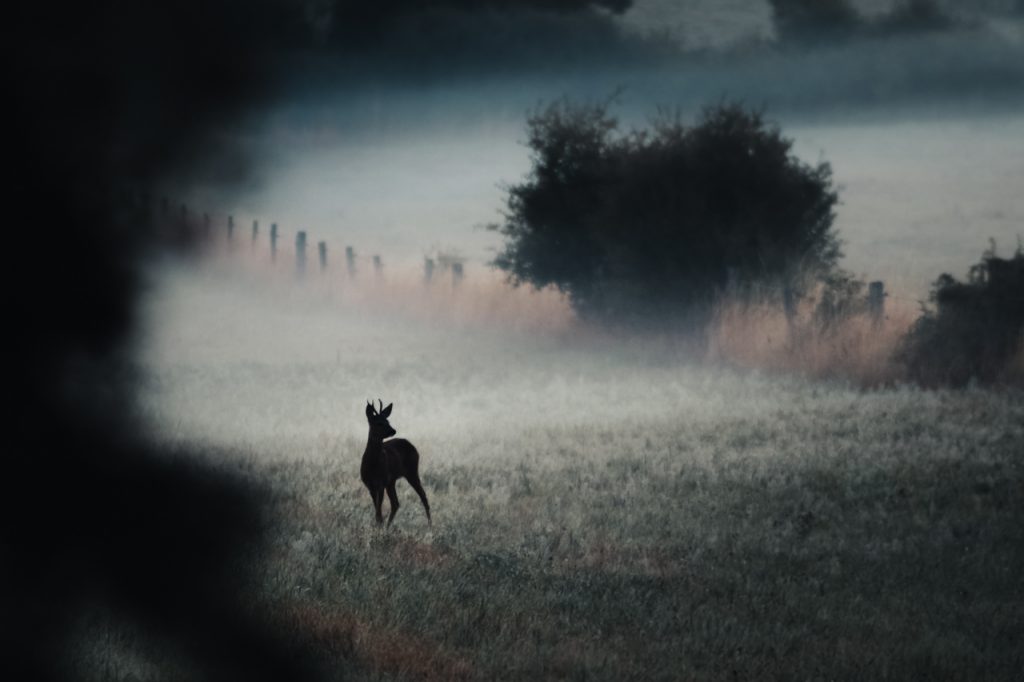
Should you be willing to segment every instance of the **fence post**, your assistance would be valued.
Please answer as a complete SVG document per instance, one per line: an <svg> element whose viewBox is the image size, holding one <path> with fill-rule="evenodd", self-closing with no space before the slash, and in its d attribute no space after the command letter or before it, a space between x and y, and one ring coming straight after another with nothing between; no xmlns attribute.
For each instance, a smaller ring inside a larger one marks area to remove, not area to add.
<svg viewBox="0 0 1024 682"><path fill-rule="evenodd" d="M321 271L326 270L327 266L327 246L325 241L320 241L318 245L319 263Z"/></svg>
<svg viewBox="0 0 1024 682"><path fill-rule="evenodd" d="M880 324L884 316L884 301L885 295L884 282L880 281L869 282L868 303L869 312L874 325Z"/></svg>
<svg viewBox="0 0 1024 682"><path fill-rule="evenodd" d="M356 255L353 246L346 246L345 253L346 251L346 261L347 271L350 278L354 278L356 274Z"/></svg>
<svg viewBox="0 0 1024 682"><path fill-rule="evenodd" d="M306 235L305 231L299 231L296 236L296 269L298 274L300 275L304 274L306 265Z"/></svg>
<svg viewBox="0 0 1024 682"><path fill-rule="evenodd" d="M464 275L463 264L460 262L456 262L451 265L452 273L452 279L453 287L458 285L462 280Z"/></svg>
<svg viewBox="0 0 1024 682"><path fill-rule="evenodd" d="M373 257L373 265L376 277L382 276L383 267L382 262L380 256L375 254Z"/></svg>
<svg viewBox="0 0 1024 682"><path fill-rule="evenodd" d="M272 223L270 229L270 236L271 258L272 262L276 262L276 252L278 236L278 227L276 223Z"/></svg>
<svg viewBox="0 0 1024 682"><path fill-rule="evenodd" d="M425 258L424 267L424 275L425 281L428 285L432 281L435 265L433 258Z"/></svg>
<svg viewBox="0 0 1024 682"><path fill-rule="evenodd" d="M229 215L227 225L227 235L228 241L230 244L233 240L233 236L234 224L233 216Z"/></svg>
<svg viewBox="0 0 1024 682"><path fill-rule="evenodd" d="M259 226L257 220L253 220L252 229L251 242L254 247L258 239Z"/></svg>

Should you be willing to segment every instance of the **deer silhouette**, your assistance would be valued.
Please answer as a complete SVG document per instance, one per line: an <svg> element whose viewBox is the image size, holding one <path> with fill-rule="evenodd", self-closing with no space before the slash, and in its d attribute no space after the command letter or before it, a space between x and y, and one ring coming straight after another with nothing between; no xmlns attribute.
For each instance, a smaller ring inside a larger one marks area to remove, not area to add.
<svg viewBox="0 0 1024 682"><path fill-rule="evenodd" d="M415 447L406 439L383 440L397 434L388 421L394 404L384 407L382 401L380 411L376 410L369 400L365 411L369 427L368 441L362 459L360 474L372 497L378 524L383 522L382 510L383 494L387 492L390 503L390 512L387 523L390 526L400 506L395 487L397 480L404 477L418 494L425 509L429 525L431 519L429 503L418 474L419 454Z"/></svg>

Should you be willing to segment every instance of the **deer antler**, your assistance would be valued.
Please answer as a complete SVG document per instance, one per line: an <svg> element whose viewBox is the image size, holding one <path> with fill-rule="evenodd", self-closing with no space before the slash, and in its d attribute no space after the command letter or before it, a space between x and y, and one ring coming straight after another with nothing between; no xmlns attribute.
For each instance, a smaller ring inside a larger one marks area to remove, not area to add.
<svg viewBox="0 0 1024 682"><path fill-rule="evenodd" d="M378 412L378 413L383 412L384 407L383 404L382 400L378 398L380 405Z"/></svg>
<svg viewBox="0 0 1024 682"><path fill-rule="evenodd" d="M374 407L371 400L368 400L367 403L368 403L368 407L375 413L377 412L376 408L374 408Z"/></svg>

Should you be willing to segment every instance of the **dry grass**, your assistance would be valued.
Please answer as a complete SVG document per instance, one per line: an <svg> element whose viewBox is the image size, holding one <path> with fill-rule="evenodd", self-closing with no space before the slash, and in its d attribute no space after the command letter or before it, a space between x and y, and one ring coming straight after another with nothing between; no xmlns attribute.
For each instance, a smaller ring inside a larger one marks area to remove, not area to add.
<svg viewBox="0 0 1024 682"><path fill-rule="evenodd" d="M479 678L468 660L446 653L440 646L413 633L383 629L336 610L329 610L310 604L285 604L276 609L285 613L280 626L286 628L291 636L314 648L312 655L340 659L347 668L356 666L375 673L406 679L429 680L462 680Z"/></svg>
<svg viewBox="0 0 1024 682"><path fill-rule="evenodd" d="M425 283L420 264L404 263L388 265L380 276L366 263L361 264L356 278L349 278L343 263L335 263L323 273L312 259L305 277L296 278L293 252L281 252L276 263L271 263L266 253L241 246L229 249L222 245L208 254L208 264L231 277L245 276L256 288L274 297L290 297L298 306L317 301L348 311L357 310L371 316L386 316L452 330L489 330L501 332L539 334L551 338L608 337L604 332L586 327L576 319L566 296L552 288L537 290L528 286L512 287L502 274L482 264L468 264L465 278L456 286L450 272L438 269L431 283ZM897 292L887 300L885 318L876 324L865 314L850 315L824 328L813 318L813 301L805 302L790 325L777 301L722 299L716 306L701 360L744 369L791 373L816 378L840 378L867 387L893 384L906 380L905 369L894 361L894 355L905 334L920 315L919 303ZM1024 350L1007 370L1008 379L1023 375ZM680 348L680 339L668 342Z"/></svg>
<svg viewBox="0 0 1024 682"><path fill-rule="evenodd" d="M396 315L405 319L458 328L479 328L498 327L510 330L559 334L571 329L574 317L566 297L553 288L538 290L529 286L511 287L503 274L482 264L466 264L463 278L457 284L450 271L437 268L431 281L426 283L421 263L387 263L380 274L375 273L371 265L360 262L355 278L349 276L341 255L337 255L328 270L321 271L314 257L309 260L305 277L296 277L294 254L282 252L273 264L265 253L240 247L215 249L208 254L208 264L234 276L242 274L260 288L272 287L279 295L282 290L305 298L316 297L343 308L364 310L372 314Z"/></svg>
<svg viewBox="0 0 1024 682"><path fill-rule="evenodd" d="M838 321L826 329L814 321L809 310L802 310L792 326L778 305L737 301L725 301L718 306L709 333L709 359L748 369L760 369L798 373L817 378L846 378L864 386L891 384L902 379L902 371L893 361L894 352L920 312L905 304L889 304L884 319L877 324L865 315L855 315Z"/></svg>

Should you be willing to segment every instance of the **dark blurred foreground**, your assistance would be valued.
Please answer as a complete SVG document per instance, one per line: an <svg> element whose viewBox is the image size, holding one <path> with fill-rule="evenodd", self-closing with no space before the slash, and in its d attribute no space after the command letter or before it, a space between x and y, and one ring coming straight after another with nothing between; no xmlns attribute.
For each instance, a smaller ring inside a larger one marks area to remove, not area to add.
<svg viewBox="0 0 1024 682"><path fill-rule="evenodd" d="M130 358L133 304L145 255L160 248L150 210L123 197L155 186L200 147L216 147L216 127L265 94L261 77L278 42L274 18L282 4L184 1L136 4L124 2L46 5L18 1L6 11L6 57L12 180L5 200L10 255L4 274L9 299L8 416L14 439L7 444L0 506L0 679L41 680L83 676L67 660L74 625L86 614L99 609L132 628L161 637L210 679L304 679L308 666L273 637L266 622L239 600L246 554L258 548L260 525L255 491L184 456L172 458L150 446L133 410Z"/></svg>

